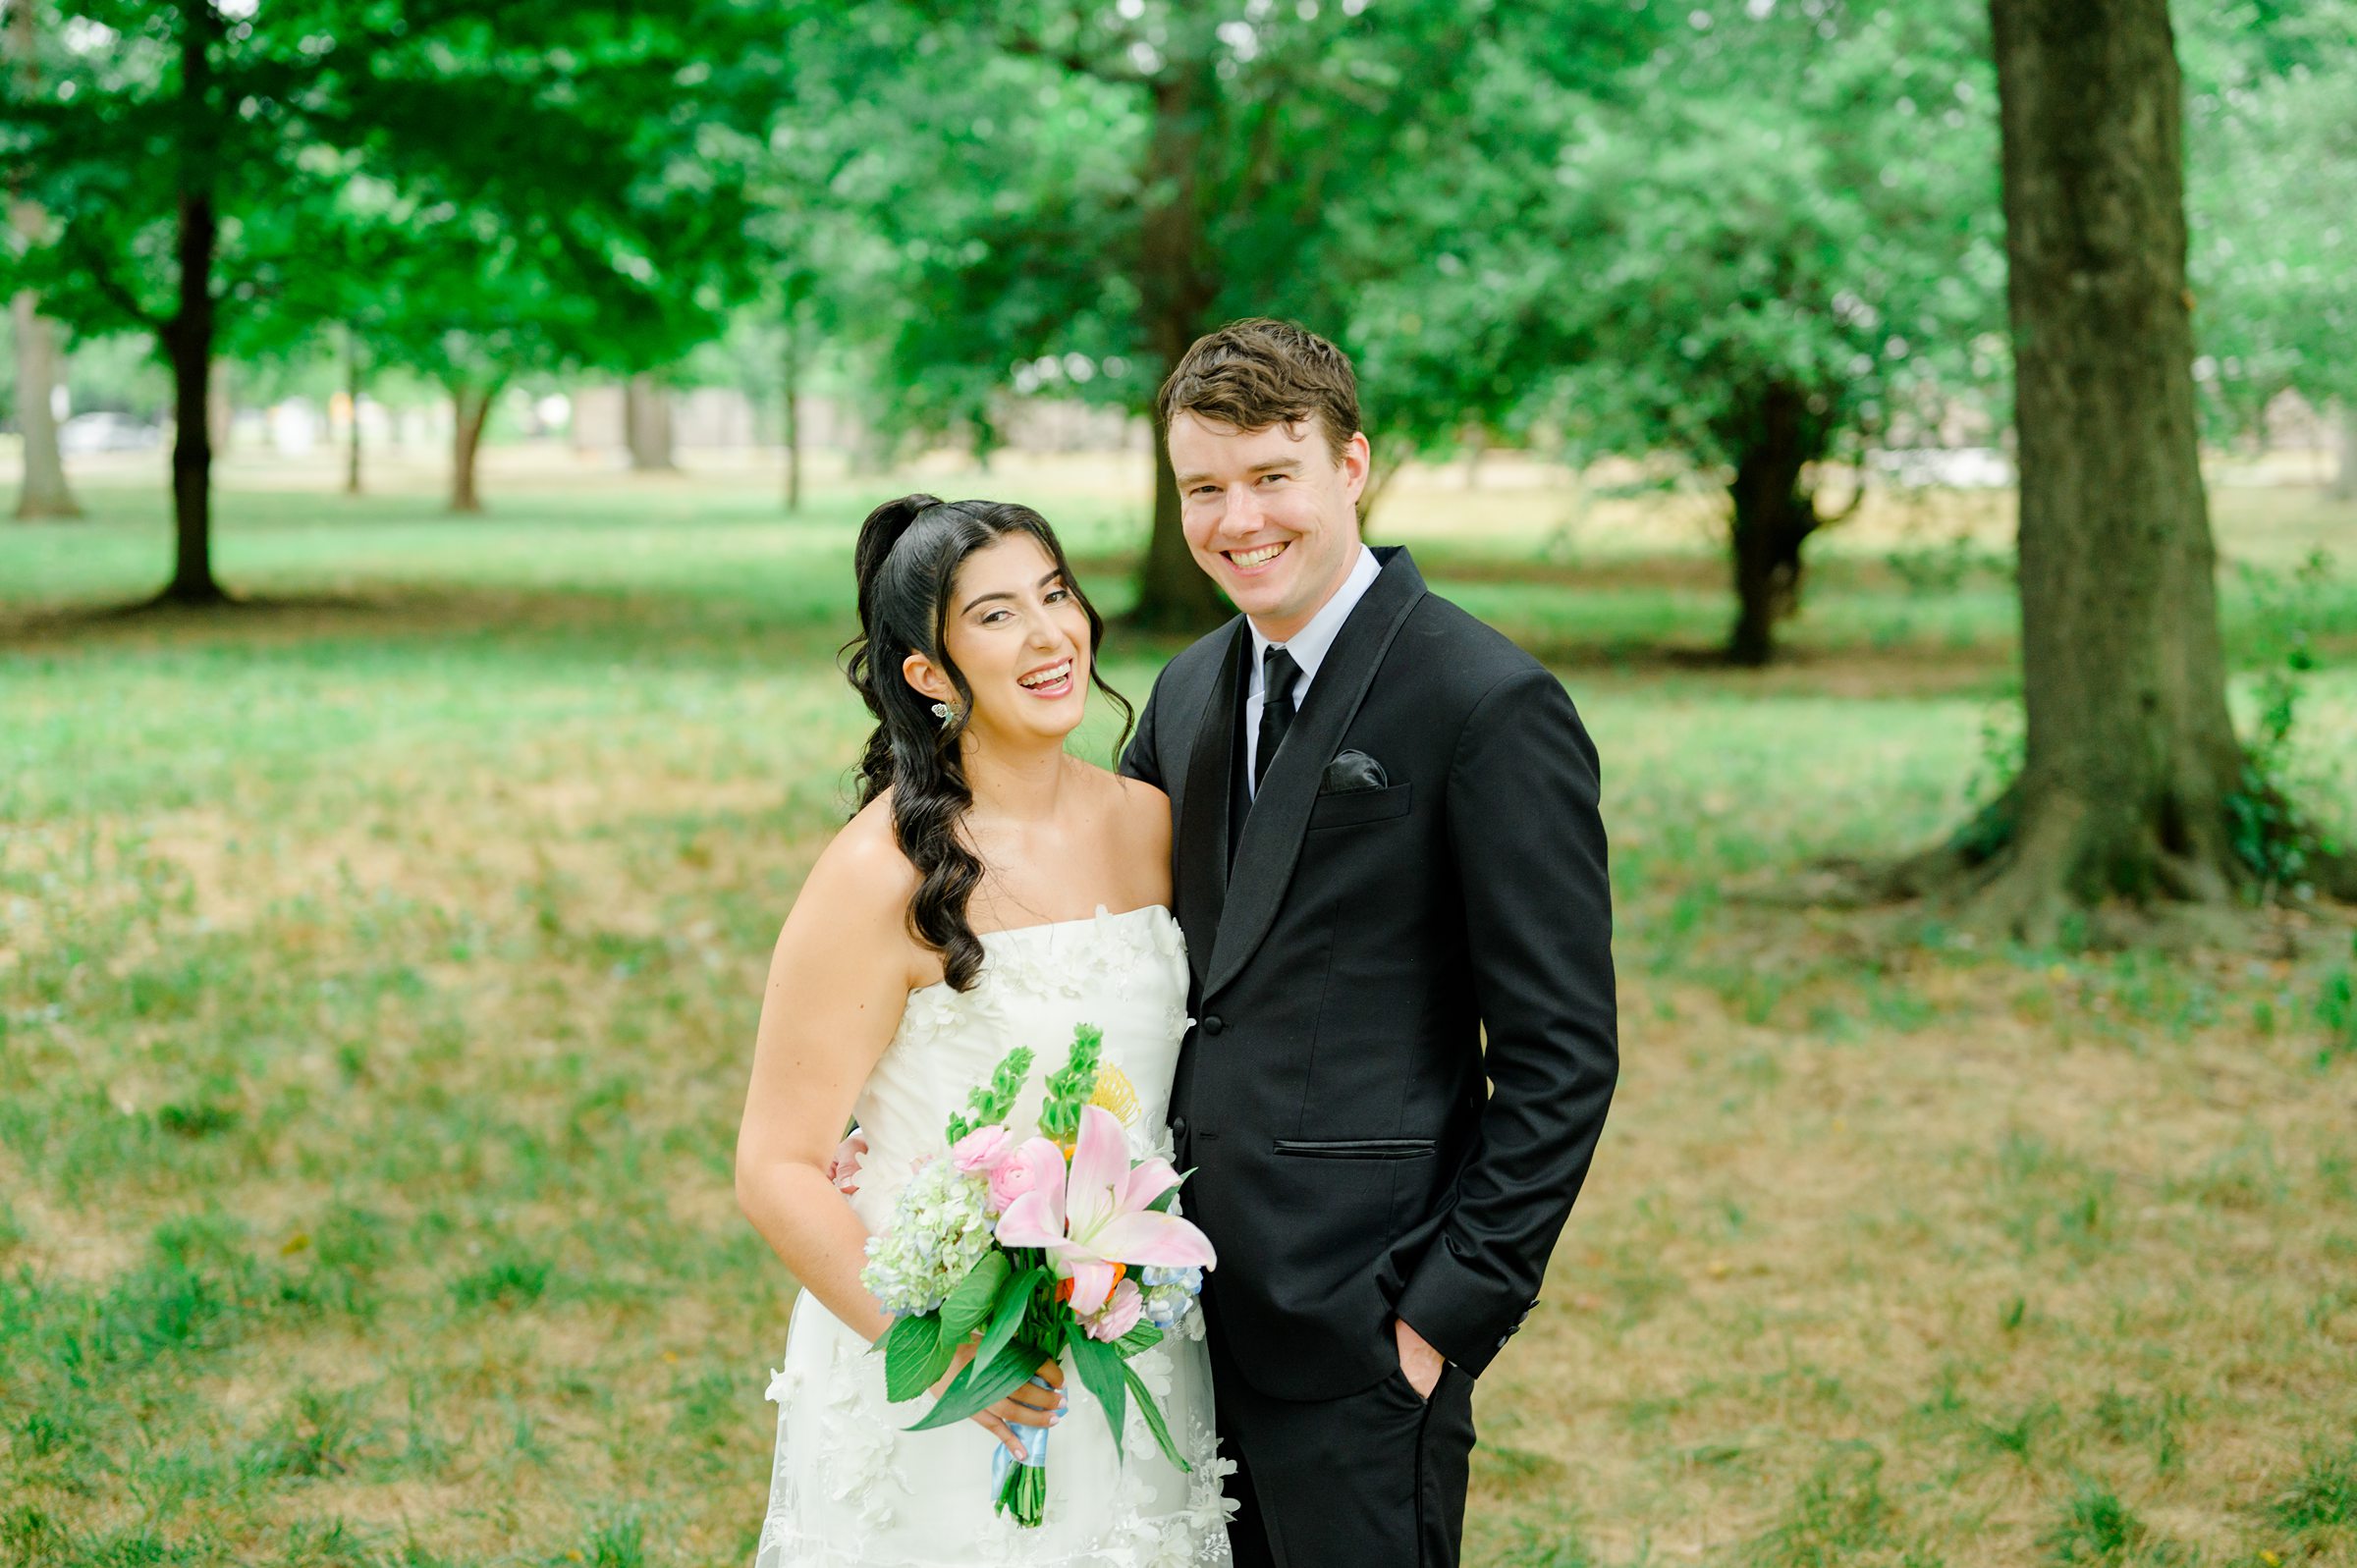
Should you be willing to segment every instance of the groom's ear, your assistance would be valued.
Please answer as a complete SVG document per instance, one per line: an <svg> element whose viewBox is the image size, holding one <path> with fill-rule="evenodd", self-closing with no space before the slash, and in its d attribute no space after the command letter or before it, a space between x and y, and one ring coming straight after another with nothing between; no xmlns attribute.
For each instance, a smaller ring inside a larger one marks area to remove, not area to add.
<svg viewBox="0 0 2357 1568"><path fill-rule="evenodd" d="M921 653L911 652L901 666L904 677L910 686L929 699L936 701L956 702L955 690L942 671Z"/></svg>
<svg viewBox="0 0 2357 1568"><path fill-rule="evenodd" d="M1371 445L1363 432L1353 432L1339 458L1339 465L1343 470L1346 496L1355 508L1359 503L1366 487L1371 470Z"/></svg>

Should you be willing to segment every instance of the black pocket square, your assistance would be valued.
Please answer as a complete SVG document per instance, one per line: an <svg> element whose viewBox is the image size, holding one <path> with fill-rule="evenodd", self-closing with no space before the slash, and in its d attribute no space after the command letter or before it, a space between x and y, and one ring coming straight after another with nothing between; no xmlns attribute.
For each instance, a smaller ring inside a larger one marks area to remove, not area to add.
<svg viewBox="0 0 2357 1568"><path fill-rule="evenodd" d="M1388 788L1388 779L1381 765L1371 756L1356 750L1345 750L1334 757L1325 768L1318 793L1324 795L1363 792Z"/></svg>

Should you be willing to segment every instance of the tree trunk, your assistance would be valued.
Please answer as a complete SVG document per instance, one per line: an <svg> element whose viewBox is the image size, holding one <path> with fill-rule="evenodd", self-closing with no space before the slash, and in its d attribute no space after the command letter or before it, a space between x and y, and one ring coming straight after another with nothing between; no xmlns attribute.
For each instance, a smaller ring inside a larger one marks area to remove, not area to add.
<svg viewBox="0 0 2357 1568"><path fill-rule="evenodd" d="M12 302L16 356L17 405L23 449L23 478L14 516L24 520L78 517L82 514L70 490L62 464L52 399L59 369L52 325L38 314L36 295L19 290ZM6 53L14 64L14 85L21 101L32 101L38 86L35 0L16 0L10 7L5 38ZM40 209L28 201L11 200L11 222L26 245L37 244L44 238L47 223Z"/></svg>
<svg viewBox="0 0 2357 1568"><path fill-rule="evenodd" d="M449 509L453 514L478 514L483 510L477 489L476 474L481 439L497 390L496 383L475 390L456 383L449 388L453 403L454 438L451 490Z"/></svg>
<svg viewBox="0 0 2357 1568"><path fill-rule="evenodd" d="M162 333L175 383L175 443L171 461L176 527L175 573L161 598L182 605L215 604L227 598L213 577L211 562L210 467L212 462L214 304L210 284L218 228L209 191L192 190L181 196L178 229L179 283L176 313Z"/></svg>
<svg viewBox="0 0 2357 1568"><path fill-rule="evenodd" d="M82 515L63 471L53 401L59 365L51 324L37 312L37 299L31 291L20 291L13 299L13 314L17 366L17 403L23 449L23 477L14 514L18 519L72 518Z"/></svg>
<svg viewBox="0 0 2357 1568"><path fill-rule="evenodd" d="M1795 386L1777 382L1746 409L1737 442L1738 462L1728 488L1731 505L1730 551L1738 611L1727 654L1731 663L1748 668L1764 667L1774 656L1774 625L1798 610L1803 545L1821 523L1812 495L1801 486L1807 464L1824 456L1831 420L1809 406L1808 395Z"/></svg>
<svg viewBox="0 0 2357 1568"><path fill-rule="evenodd" d="M782 366L782 432L786 460L786 510L791 514L799 514L802 503L801 435L798 413L798 394L800 363L800 343L796 308L790 305L786 315Z"/></svg>
<svg viewBox="0 0 2357 1568"><path fill-rule="evenodd" d="M362 437L360 415L360 402L362 387L361 357L358 336L348 323L344 329L345 364L349 410L348 455L345 490L349 496L362 494Z"/></svg>
<svg viewBox="0 0 2357 1568"><path fill-rule="evenodd" d="M626 438L633 469L644 471L672 470L676 467L673 452L671 415L668 389L649 375L632 375L625 384Z"/></svg>
<svg viewBox="0 0 2357 1568"><path fill-rule="evenodd" d="M1145 189L1156 193L1143 218L1140 289L1148 343L1165 381L1203 330L1217 295L1204 251L1198 190L1205 121L1206 63L1180 66L1154 83L1152 128ZM1151 535L1130 621L1153 630L1195 633L1208 629L1226 615L1225 600L1191 557L1180 523L1179 500L1163 431L1155 429L1155 484Z"/></svg>
<svg viewBox="0 0 2357 1568"><path fill-rule="evenodd" d="M2019 562L2026 738L2024 768L1988 830L1952 846L1980 920L2036 943L2054 940L2067 914L2112 898L2222 899L2247 874L2233 847L2229 798L2241 785L2243 756L2230 727L2214 581L2215 553L2198 466L2180 135L2180 82L2165 0L1993 0L2017 404L2020 485Z"/></svg>

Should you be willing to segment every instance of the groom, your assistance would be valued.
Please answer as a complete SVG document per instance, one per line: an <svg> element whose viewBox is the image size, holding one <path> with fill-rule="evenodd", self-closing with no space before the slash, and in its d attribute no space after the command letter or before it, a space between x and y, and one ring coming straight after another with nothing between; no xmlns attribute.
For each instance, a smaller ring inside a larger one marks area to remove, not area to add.
<svg viewBox="0 0 2357 1568"><path fill-rule="evenodd" d="M1188 1211L1221 1252L1205 1295L1221 1436L1241 1509L1230 1532L1238 1564L1288 1568L1429 1568L1457 1562L1473 1433L1471 1386L1535 1304L1548 1258L1589 1166L1617 1072L1609 893L1596 752L1558 680L1502 635L1428 590L1405 550L1364 547L1355 512L1371 463L1349 360L1333 345L1291 324L1246 319L1198 340L1161 390L1158 405L1192 556L1243 614L1177 656L1158 679L1122 769L1168 791L1175 816L1175 902L1190 947L1195 1018L1178 1068L1171 1115Z"/></svg>

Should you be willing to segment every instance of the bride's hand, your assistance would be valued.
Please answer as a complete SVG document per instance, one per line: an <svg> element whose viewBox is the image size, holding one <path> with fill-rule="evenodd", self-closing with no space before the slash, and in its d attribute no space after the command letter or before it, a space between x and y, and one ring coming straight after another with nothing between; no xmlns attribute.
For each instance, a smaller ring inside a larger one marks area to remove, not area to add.
<svg viewBox="0 0 2357 1568"><path fill-rule="evenodd" d="M1017 1426L1039 1429L1049 1428L1062 1418L1066 1403L1063 1391L1064 1375L1058 1358L1042 1363L1036 1376L1051 1385L1045 1389L1028 1380L1012 1394L968 1418L988 1430L1017 1460L1026 1456L1026 1443L1013 1429ZM931 1390L936 1399L970 1360L975 1346L970 1342L958 1348L948 1373Z"/></svg>

